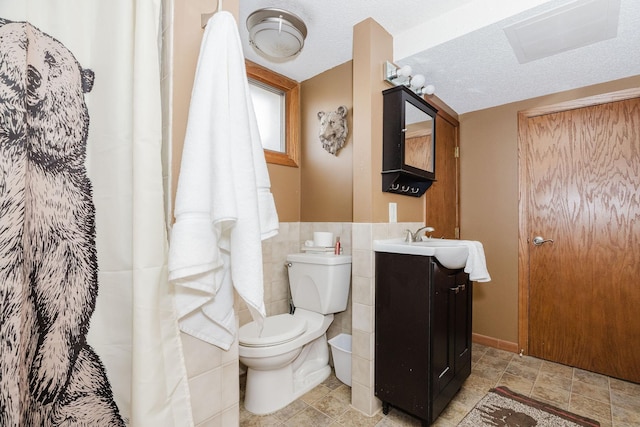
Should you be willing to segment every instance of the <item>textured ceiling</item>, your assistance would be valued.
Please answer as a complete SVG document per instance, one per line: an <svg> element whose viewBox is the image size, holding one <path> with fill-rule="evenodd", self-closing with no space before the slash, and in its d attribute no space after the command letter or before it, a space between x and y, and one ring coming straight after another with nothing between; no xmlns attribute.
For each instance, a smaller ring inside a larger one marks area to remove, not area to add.
<svg viewBox="0 0 640 427"><path fill-rule="evenodd" d="M573 0L368 0L241 0L239 27L246 58L298 81L302 81L352 59L352 33L354 25L369 17L381 24L394 38L394 57L389 60L401 65L411 65L415 73L425 74L428 83L436 85L436 95L460 114L543 95L640 74L640 0L607 0L620 7L618 37L520 65L502 28L524 19L577 1ZM263 7L275 7L287 10L301 17L309 28L303 51L294 59L278 63L271 62L260 56L249 46L245 20L250 13Z"/></svg>

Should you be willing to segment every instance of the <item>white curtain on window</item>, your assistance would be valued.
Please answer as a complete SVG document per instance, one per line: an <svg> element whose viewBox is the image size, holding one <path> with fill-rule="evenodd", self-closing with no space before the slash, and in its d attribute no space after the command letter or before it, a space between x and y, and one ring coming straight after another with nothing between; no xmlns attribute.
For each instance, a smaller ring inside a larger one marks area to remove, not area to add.
<svg viewBox="0 0 640 427"><path fill-rule="evenodd" d="M129 426L188 426L193 424L189 400L189 393L172 291L167 280L167 238L163 196L161 149L162 145L160 40L162 28L162 0L0 0L0 18L13 21L25 21L57 40L72 52L82 68L93 70L95 77L92 90L84 95L90 118L87 145L87 172L92 183L96 217L96 242L99 272L98 279L99 287L95 310L91 318L87 342L102 361L120 414Z"/></svg>

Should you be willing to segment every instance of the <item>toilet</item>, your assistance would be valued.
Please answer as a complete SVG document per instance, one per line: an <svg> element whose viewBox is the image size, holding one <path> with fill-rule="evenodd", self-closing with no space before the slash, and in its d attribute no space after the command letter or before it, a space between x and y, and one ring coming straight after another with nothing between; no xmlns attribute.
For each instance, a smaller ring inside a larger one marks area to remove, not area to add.
<svg viewBox="0 0 640 427"><path fill-rule="evenodd" d="M266 317L261 334L256 323L252 321L239 329L239 359L247 368L247 375L244 405L246 410L257 415L269 414L286 406L321 383L330 375L329 354L326 332L333 320L334 314L346 310L351 276L351 256L316 253L289 254L286 259L292 300L295 307L294 314L282 314Z"/></svg>

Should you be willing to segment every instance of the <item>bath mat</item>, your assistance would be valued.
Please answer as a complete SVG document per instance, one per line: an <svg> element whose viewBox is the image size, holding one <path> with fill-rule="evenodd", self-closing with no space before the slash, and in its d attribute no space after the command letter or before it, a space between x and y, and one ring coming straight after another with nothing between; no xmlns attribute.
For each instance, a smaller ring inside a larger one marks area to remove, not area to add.
<svg viewBox="0 0 640 427"><path fill-rule="evenodd" d="M500 426L507 427L593 427L600 426L599 422L561 409L514 392L506 387L497 387L489 391L475 406L457 426L462 427Z"/></svg>

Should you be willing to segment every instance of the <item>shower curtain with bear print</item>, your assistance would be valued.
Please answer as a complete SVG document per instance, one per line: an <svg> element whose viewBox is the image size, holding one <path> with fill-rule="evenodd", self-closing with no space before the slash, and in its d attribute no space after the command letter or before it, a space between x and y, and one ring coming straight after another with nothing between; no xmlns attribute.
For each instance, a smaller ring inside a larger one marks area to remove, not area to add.
<svg viewBox="0 0 640 427"><path fill-rule="evenodd" d="M193 423L172 291L167 280L167 245L163 190L159 43L161 28L162 0L1 0L0 5L0 426L189 426Z"/></svg>

